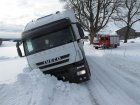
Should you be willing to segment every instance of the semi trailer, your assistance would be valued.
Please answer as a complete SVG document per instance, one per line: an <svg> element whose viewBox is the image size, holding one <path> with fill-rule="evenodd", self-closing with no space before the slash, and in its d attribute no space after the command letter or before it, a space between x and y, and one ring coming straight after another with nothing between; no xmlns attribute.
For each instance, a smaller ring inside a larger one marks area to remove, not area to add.
<svg viewBox="0 0 140 105"><path fill-rule="evenodd" d="M25 55L27 59L28 63L32 70L33 69L40 69L44 74L48 74L56 76L58 79L66 81L78 83L90 80L90 76L91 76L89 67L86 58L85 53L83 47L83 43L81 39L84 38L84 33L82 29L80 24L77 22L73 11L71 10L66 10L68 11L58 12L54 13L56 14L51 14L37 19L28 23L23 31L21 41L16 43L17 50L20 57L23 57L20 47L21 43L23 46Z"/></svg>

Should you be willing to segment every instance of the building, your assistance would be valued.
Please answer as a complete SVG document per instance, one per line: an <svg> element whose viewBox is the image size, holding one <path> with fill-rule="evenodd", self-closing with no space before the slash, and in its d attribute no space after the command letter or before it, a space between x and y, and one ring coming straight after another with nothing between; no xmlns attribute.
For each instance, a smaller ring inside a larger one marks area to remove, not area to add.
<svg viewBox="0 0 140 105"><path fill-rule="evenodd" d="M136 32L136 37L140 37L140 32Z"/></svg>
<svg viewBox="0 0 140 105"><path fill-rule="evenodd" d="M115 32L119 35L120 39L120 40L124 40L125 32L126 34L127 27L124 27L120 29ZM138 37L140 33L135 31L134 29L130 28L129 35L128 39L130 39Z"/></svg>

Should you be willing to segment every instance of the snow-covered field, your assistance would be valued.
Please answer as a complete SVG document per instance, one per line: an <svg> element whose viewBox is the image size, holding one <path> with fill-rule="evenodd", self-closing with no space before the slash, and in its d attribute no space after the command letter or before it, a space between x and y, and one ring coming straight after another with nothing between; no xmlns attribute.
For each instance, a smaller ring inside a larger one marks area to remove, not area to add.
<svg viewBox="0 0 140 105"><path fill-rule="evenodd" d="M67 82L58 81L55 77L51 77L50 75L44 75L38 70L30 70L27 63L26 58L19 58L16 52L15 43L9 42L5 42L0 48L0 105L140 105L140 38L130 40L127 44L122 43L117 49L96 50L86 42L84 47L86 54L87 59L90 67L92 76L90 81L80 84L71 84Z"/></svg>

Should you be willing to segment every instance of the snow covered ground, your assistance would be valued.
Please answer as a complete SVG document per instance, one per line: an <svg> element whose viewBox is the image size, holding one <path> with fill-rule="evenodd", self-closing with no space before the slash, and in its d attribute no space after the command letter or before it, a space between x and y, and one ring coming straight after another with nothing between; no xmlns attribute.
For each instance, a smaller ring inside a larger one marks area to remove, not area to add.
<svg viewBox="0 0 140 105"><path fill-rule="evenodd" d="M130 40L127 44L122 43L117 49L110 49L102 50L100 49L96 50L86 42L84 47L86 54L87 59L90 67L92 76L90 81L80 84L71 84L67 82L58 81L55 77L51 77L50 75L44 75L38 70L30 70L27 63L26 58L19 58L16 52L15 43L9 42L5 42L1 48L0 46L0 105L140 105L140 38Z"/></svg>
<svg viewBox="0 0 140 105"><path fill-rule="evenodd" d="M121 46L116 49L104 50L95 50L91 47L93 46L85 46L87 59L88 59L88 62L92 71L92 78L90 82L88 84L89 90L91 91L99 105L140 105L140 43L140 39L139 38L135 40L135 43L130 43L131 41L129 43L125 44L122 43Z"/></svg>

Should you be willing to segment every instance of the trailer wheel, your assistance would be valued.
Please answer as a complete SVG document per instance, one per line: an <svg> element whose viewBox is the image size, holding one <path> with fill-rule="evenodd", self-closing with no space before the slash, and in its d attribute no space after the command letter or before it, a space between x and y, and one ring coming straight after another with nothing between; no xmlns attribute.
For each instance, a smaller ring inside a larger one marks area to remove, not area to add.
<svg viewBox="0 0 140 105"><path fill-rule="evenodd" d="M95 47L95 49L98 49L98 47Z"/></svg>

